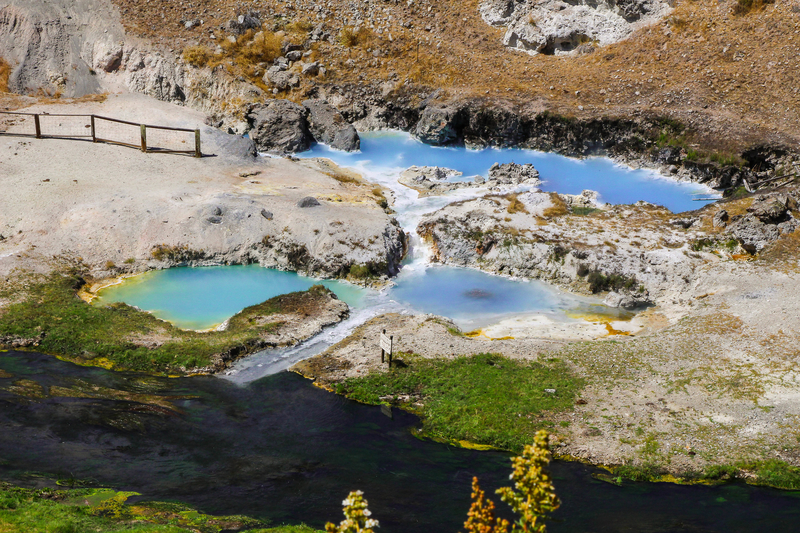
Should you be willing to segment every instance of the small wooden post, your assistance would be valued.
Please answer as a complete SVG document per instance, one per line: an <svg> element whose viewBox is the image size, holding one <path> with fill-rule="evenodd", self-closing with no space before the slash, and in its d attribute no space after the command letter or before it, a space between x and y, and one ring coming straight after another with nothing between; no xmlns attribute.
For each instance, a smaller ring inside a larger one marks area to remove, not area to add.
<svg viewBox="0 0 800 533"><path fill-rule="evenodd" d="M195 157L198 158L202 158L201 145L200 130L196 128L195 133Z"/></svg>
<svg viewBox="0 0 800 533"><path fill-rule="evenodd" d="M37 139L42 139L40 123L40 119L38 114L35 114L34 117L35 131L35 135Z"/></svg>
<svg viewBox="0 0 800 533"><path fill-rule="evenodd" d="M381 333L379 342L381 349L381 363L385 362L385 356L388 351L388 357L389 367L391 368L392 359L393 343L393 336L389 337L385 336L385 328Z"/></svg>
<svg viewBox="0 0 800 533"><path fill-rule="evenodd" d="M385 350L381 346L381 363L383 364L385 361ZM383 335L385 335L386 330L384 329L382 332ZM381 345L382 346L382 342Z"/></svg>
<svg viewBox="0 0 800 533"><path fill-rule="evenodd" d="M95 116L91 114L90 119L92 140L93 144L97 142L96 136L95 123Z"/></svg>
<svg viewBox="0 0 800 533"><path fill-rule="evenodd" d="M141 139L141 149L143 152L147 152L146 135L146 125L142 124L140 125Z"/></svg>

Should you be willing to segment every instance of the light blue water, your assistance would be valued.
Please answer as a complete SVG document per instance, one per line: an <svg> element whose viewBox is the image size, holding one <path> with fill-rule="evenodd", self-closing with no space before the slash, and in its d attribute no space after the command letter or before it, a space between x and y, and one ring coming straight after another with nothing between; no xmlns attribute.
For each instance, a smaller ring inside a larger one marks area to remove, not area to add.
<svg viewBox="0 0 800 533"><path fill-rule="evenodd" d="M366 292L353 285L331 280L319 280L302 276L295 273L262 268L258 265L239 265L190 268L182 267L150 272L131 278L101 291L96 303L102 305L117 302L123 302L153 313L157 317L171 322L180 328L197 330L208 329L221 323L246 307L257 304L278 295L307 289L316 284L324 285L334 292L339 298L355 308L361 306Z"/></svg>
<svg viewBox="0 0 800 533"><path fill-rule="evenodd" d="M409 134L396 131L361 132L361 152L351 153L334 150L320 143L299 157L327 157L341 166L355 167L368 173L392 171L397 175L410 166L440 166L454 169L464 173L459 179L466 179L476 175L486 176L493 163L532 163L540 173L543 182L540 188L545 191L579 195L585 188L599 192L601 201L613 204L629 204L641 200L664 206L674 212L699 209L708 201L693 201L693 198L719 196L713 190L698 184L668 179L651 170L634 170L619 165L604 157L576 159L550 153L519 149L495 149L470 150L463 147L434 147L418 141Z"/></svg>
<svg viewBox="0 0 800 533"><path fill-rule="evenodd" d="M406 270L397 279L397 285L380 292L333 280L321 280L300 276L295 273L263 268L257 265L239 265L191 268L183 267L145 273L100 291L96 304L101 305L117 302L124 302L149 312L184 329L202 330L214 327L249 305L257 304L277 295L303 290L321 282L356 311L365 310L364 317L379 312L404 310L448 316L466 330L481 327L513 314L540 312L565 321L563 311L589 309L592 300L565 293L538 281L516 281L475 270L453 267L436 267Z"/></svg>
<svg viewBox="0 0 800 533"><path fill-rule="evenodd" d="M542 282L514 280L471 269L438 266L404 273L398 277L396 286L389 291L390 297L416 311L441 315L452 319L464 329L475 329L498 321L504 317L517 314L540 313L549 315L555 319L564 320L563 312L586 310L599 306L590 299L566 293Z"/></svg>

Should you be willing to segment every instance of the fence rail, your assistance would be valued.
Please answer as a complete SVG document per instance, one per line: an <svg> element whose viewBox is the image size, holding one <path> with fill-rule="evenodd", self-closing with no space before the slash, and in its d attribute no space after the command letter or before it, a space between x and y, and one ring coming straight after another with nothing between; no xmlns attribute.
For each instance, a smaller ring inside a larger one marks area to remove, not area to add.
<svg viewBox="0 0 800 533"><path fill-rule="evenodd" d="M96 115L49 114L0 111L0 117L8 116L5 130L0 129L0 136L24 136L37 138L82 139L137 148L144 152L191 154L197 157L202 157L201 147L200 130L151 125L138 123Z"/></svg>

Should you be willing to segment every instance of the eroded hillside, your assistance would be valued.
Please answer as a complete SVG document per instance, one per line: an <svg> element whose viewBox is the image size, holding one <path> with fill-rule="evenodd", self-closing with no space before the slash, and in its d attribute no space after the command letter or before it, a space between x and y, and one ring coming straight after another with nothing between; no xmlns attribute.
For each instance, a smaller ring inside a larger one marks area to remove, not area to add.
<svg viewBox="0 0 800 533"><path fill-rule="evenodd" d="M223 59L231 48L225 40L238 33L230 20L254 10L266 30L286 32L284 37L301 41L311 38L310 48L326 70L325 76L300 78L301 83L285 92L296 100L320 87L361 82L379 87L384 94L409 93L428 96L431 89L441 89L436 98L492 97L570 115L583 116L655 113L676 117L699 131L684 143L711 146L720 153L739 151L742 146L770 140L797 143L796 129L800 121L800 81L796 69L800 43L800 2L780 2L744 14L736 1L677 1L673 9L661 10L662 19L637 29L627 39L608 45L602 36L579 38L584 44L569 54L530 54L504 47L505 26L491 27L480 14L488 11L475 0L465 2L416 0L405 2L383 1L346 2L339 0L286 2L271 0L250 3L203 0L179 3L149 0L117 0L127 31L152 39L176 51L199 43L213 52L221 42L220 63L271 93L272 85L263 81L264 66L238 58Z"/></svg>

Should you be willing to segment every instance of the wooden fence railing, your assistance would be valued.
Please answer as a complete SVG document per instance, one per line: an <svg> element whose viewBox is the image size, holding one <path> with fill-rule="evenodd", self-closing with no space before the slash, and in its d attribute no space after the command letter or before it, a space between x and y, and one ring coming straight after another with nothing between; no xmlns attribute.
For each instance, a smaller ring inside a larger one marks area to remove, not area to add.
<svg viewBox="0 0 800 533"><path fill-rule="evenodd" d="M0 136L22 136L38 138L83 139L132 147L146 152L191 154L196 157L202 157L200 130L151 125L132 122L96 115L84 115L31 113L0 111L0 118L7 116L5 128L0 128Z"/></svg>

